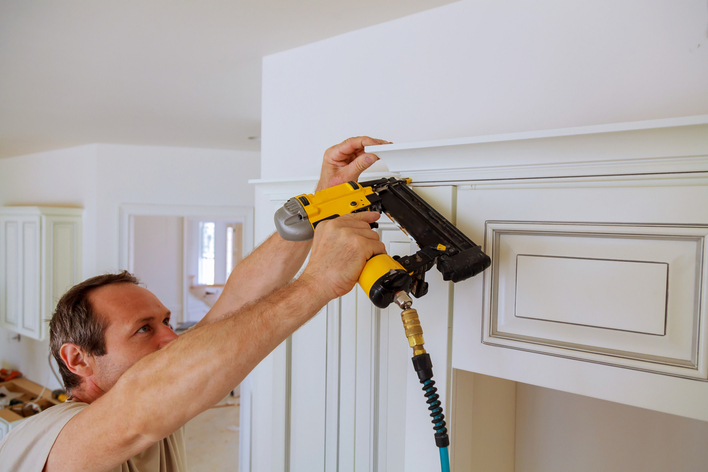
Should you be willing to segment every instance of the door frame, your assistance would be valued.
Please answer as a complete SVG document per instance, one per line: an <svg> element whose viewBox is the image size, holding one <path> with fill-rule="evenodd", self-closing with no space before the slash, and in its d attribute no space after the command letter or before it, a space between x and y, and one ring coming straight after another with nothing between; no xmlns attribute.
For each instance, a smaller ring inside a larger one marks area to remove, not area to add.
<svg viewBox="0 0 708 472"><path fill-rule="evenodd" d="M132 235L132 226L131 222L133 216L172 216L183 217L183 231L185 231L187 218L193 217L202 219L215 218L221 219L231 218L243 221L242 244L244 259L254 248L254 206L211 206L189 205L135 204L120 204L119 209L119 270L129 270ZM249 374L240 384L241 405L240 418L239 453L239 470L246 471L250 470L251 443L252 374ZM183 307L183 315L187 305L186 300L188 291L186 277L186 245L183 244L182 278L184 283L182 299Z"/></svg>

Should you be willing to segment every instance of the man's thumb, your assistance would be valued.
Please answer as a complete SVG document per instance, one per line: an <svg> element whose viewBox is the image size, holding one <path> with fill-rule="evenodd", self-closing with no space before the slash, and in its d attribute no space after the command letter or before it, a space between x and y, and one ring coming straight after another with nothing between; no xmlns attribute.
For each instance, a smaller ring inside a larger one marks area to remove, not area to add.
<svg viewBox="0 0 708 472"><path fill-rule="evenodd" d="M357 170L361 172L367 169L376 162L379 158L374 154L369 153L365 153L357 157L354 163Z"/></svg>

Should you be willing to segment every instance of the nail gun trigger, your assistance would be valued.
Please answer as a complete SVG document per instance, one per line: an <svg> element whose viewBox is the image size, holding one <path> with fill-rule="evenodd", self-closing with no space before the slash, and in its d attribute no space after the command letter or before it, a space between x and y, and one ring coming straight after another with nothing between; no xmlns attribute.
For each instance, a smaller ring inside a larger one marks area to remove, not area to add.
<svg viewBox="0 0 708 472"><path fill-rule="evenodd" d="M374 222L369 224L371 229L375 229L379 228L379 224L376 222Z"/></svg>

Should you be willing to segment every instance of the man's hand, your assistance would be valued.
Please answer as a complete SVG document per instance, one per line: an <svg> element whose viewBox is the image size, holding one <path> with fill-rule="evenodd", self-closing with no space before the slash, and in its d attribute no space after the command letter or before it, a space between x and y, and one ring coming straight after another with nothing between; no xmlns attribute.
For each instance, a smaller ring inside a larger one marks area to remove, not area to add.
<svg viewBox="0 0 708 472"><path fill-rule="evenodd" d="M301 277L315 282L320 289L330 300L344 295L350 291L357 282L362 270L368 259L377 254L385 253L385 246L379 239L378 234L370 228L369 224L379 219L380 215L375 212L362 212L342 216L331 220L324 221L317 226L314 238L312 251L309 262Z"/></svg>
<svg viewBox="0 0 708 472"><path fill-rule="evenodd" d="M387 144L392 144L384 140L367 137L352 137L337 145L331 147L325 151L322 168L319 182L317 187L317 191L350 181L357 181L361 173L372 165L378 158L375 154L365 153L365 146Z"/></svg>
<svg viewBox="0 0 708 472"><path fill-rule="evenodd" d="M310 242L301 242L285 241L276 233L235 267L227 282L222 294L209 312L199 323L200 327L222 318L249 303L266 296L275 290L284 286L291 281L301 267L310 249ZM321 177L317 190L353 180L358 180L360 173L379 159L376 155L364 152L364 147L370 145L387 144L388 141L366 137L354 137L330 148L324 154ZM367 230L367 234L373 238L373 232ZM263 271L263 267L268 267L269 271Z"/></svg>

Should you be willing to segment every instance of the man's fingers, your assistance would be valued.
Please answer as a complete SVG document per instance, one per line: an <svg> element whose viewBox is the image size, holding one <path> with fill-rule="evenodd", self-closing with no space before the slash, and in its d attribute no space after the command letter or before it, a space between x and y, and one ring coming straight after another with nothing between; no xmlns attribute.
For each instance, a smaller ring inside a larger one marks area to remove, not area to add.
<svg viewBox="0 0 708 472"><path fill-rule="evenodd" d="M347 229L353 231L361 232L361 234L372 235L378 237L377 233L371 230L370 224L376 221L380 218L380 214L376 212L366 211L357 213L347 214L337 218L328 220L321 221L317 226L317 229L328 227L334 224L333 228Z"/></svg>
<svg viewBox="0 0 708 472"><path fill-rule="evenodd" d="M372 230L368 227L358 227L354 228L350 228L350 234L368 239L375 240L379 240L379 236L377 232Z"/></svg>
<svg viewBox="0 0 708 472"><path fill-rule="evenodd" d="M373 138L366 136L361 136L359 137L352 137L347 139L341 143L332 147L328 150L335 154L339 154L344 156L348 156L359 153L364 151L365 146L386 144L390 144L390 142L385 140ZM340 158L335 160L341 160Z"/></svg>
<svg viewBox="0 0 708 472"><path fill-rule="evenodd" d="M340 218L351 218L355 220L362 221L368 223L372 223L376 221L381 217L380 213L373 211L364 211L360 212L345 215Z"/></svg>

